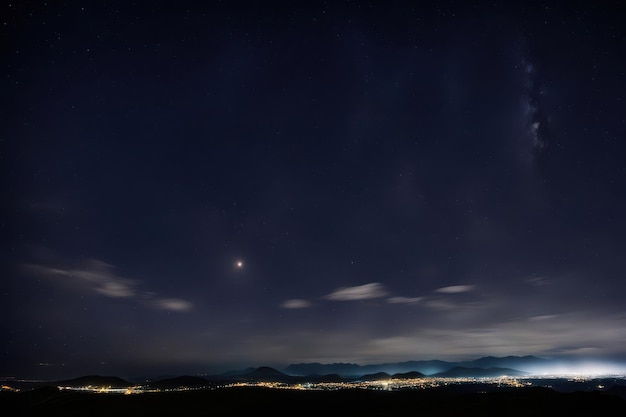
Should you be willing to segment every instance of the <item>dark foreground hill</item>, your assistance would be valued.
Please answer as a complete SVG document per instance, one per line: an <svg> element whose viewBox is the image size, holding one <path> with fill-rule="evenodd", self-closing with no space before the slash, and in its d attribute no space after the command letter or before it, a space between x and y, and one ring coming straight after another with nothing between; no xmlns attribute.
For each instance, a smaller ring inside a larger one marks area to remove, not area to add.
<svg viewBox="0 0 626 417"><path fill-rule="evenodd" d="M587 415L626 415L626 399L598 391L565 393L539 387L511 389L485 393L459 393L449 388L441 389L394 391L380 391L356 389L348 389L332 391L309 391L243 387L213 390L137 394L131 395L95 394L61 391L49 387L18 393L0 392L0 410L12 410L12 415L29 416L143 416L171 416L175 415L196 416L235 416L268 414L274 416L288 416L353 415L362 417L402 415L473 416L524 416Z"/></svg>

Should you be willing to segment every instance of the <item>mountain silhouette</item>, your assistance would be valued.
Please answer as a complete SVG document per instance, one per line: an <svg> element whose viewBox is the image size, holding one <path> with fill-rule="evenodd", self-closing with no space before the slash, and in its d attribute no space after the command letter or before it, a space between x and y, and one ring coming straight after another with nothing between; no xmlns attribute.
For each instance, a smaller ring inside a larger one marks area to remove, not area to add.
<svg viewBox="0 0 626 417"><path fill-rule="evenodd" d="M178 376L180 377L166 378L149 382L148 384L149 388L166 390L167 389L194 388L201 388L205 387L209 385L209 381L203 378L195 376Z"/></svg>
<svg viewBox="0 0 626 417"><path fill-rule="evenodd" d="M500 367L518 369L526 371L529 369L544 367L550 364L551 360L536 357L531 355L525 356L513 356L499 357L489 356L483 357L470 361L459 362L458 366L485 368Z"/></svg>
<svg viewBox="0 0 626 417"><path fill-rule="evenodd" d="M464 367L458 366L447 371L438 373L430 376L437 377L489 377L512 376L523 376L525 373L514 369L493 367L489 368Z"/></svg>
<svg viewBox="0 0 626 417"><path fill-rule="evenodd" d="M131 383L118 377L111 376L88 375L72 379L57 381L53 384L56 386L67 387L83 387L88 386L97 387L126 388L132 385Z"/></svg>
<svg viewBox="0 0 626 417"><path fill-rule="evenodd" d="M359 379L365 381L375 381L386 380L391 379L391 375L385 372L379 372L377 373L371 374L367 374L360 377Z"/></svg>
<svg viewBox="0 0 626 417"><path fill-rule="evenodd" d="M262 366L255 369L250 372L243 374L238 376L237 379L248 380L260 382L287 382L291 381L292 377L271 367Z"/></svg>
<svg viewBox="0 0 626 417"><path fill-rule="evenodd" d="M525 372L530 372L543 368L551 363L551 360L530 356L516 356L498 357L488 356L469 361L453 362L438 360L409 361L394 363L390 363L363 365L348 363L334 363L330 364L312 363L305 363L291 364L284 369L285 374L303 376L313 374L338 374L344 377L360 377L364 375L385 372L391 375L398 373L404 373L417 371L425 375L433 375L444 372L456 367L479 368L509 368Z"/></svg>
<svg viewBox="0 0 626 417"><path fill-rule="evenodd" d="M426 376L420 372L416 371L410 371L412 372L401 373L397 373L393 375L392 374L392 378L399 379L411 379L422 378Z"/></svg>

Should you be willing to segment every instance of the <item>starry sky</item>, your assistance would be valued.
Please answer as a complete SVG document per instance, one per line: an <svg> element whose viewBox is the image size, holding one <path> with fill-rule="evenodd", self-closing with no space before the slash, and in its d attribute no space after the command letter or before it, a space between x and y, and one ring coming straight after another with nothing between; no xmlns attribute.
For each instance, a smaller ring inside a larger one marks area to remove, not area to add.
<svg viewBox="0 0 626 417"><path fill-rule="evenodd" d="M4 2L1 13L0 146L1 191L0 374L41 377L115 374L213 373L250 366L280 366L303 362L350 362L362 364L428 359L461 360L484 356L533 355L549 358L626 359L626 69L626 12L612 1L544 2L526 6L512 2L194 2L110 2Z"/></svg>

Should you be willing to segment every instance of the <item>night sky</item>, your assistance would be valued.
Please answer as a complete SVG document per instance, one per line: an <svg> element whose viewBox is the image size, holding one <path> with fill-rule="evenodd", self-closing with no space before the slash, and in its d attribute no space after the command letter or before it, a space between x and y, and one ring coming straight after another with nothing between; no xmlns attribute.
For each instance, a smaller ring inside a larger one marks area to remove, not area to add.
<svg viewBox="0 0 626 417"><path fill-rule="evenodd" d="M464 360L483 356L532 355L548 358L625 359L626 347L626 12L613 1L586 1L513 6L511 2L480 3L462 2L243 2L17 1L1 5L0 154L1 183L0 376L54 376L213 373L250 366L280 366L303 362L349 362L365 364L424 359Z"/></svg>

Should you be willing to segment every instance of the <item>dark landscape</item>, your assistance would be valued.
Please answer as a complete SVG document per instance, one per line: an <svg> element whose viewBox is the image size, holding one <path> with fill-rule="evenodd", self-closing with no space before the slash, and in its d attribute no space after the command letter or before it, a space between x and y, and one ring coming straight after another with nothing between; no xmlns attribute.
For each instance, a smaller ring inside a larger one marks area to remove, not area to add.
<svg viewBox="0 0 626 417"><path fill-rule="evenodd" d="M626 410L626 399L610 392L591 391L561 392L548 388L539 387L495 390L490 392L458 392L452 388L442 388L419 391L412 390L391 392L354 389L331 391L302 391L253 387L245 387L177 392L151 393L132 395L110 395L61 391L51 387L45 387L21 393L1 392L2 410L13 410L14 415L108 416L206 415L235 416L268 414L275 416L342 414L360 416L427 415L451 416L456 415L507 415L511 416L534 415L619 415Z"/></svg>
<svg viewBox="0 0 626 417"><path fill-rule="evenodd" d="M532 356L485 357L466 362L414 361L373 365L304 363L289 365L282 371L266 366L214 375L192 375L126 378L92 375L57 381L22 381L6 379L0 397L0 406L6 410L14 410L18 415L111 416L208 415L234 416L269 413L273 416L339 414L363 416L378 416L402 414L507 416L583 414L593 415L626 412L626 376L581 376L533 375L529 372L502 366L514 364L524 369L537 364L549 366L552 361ZM298 375L285 373L296 370L335 371L339 373ZM440 371L427 375L415 369L425 370L434 366ZM406 372L390 373L383 371L394 369L410 370ZM401 385L412 381L413 385Z"/></svg>

